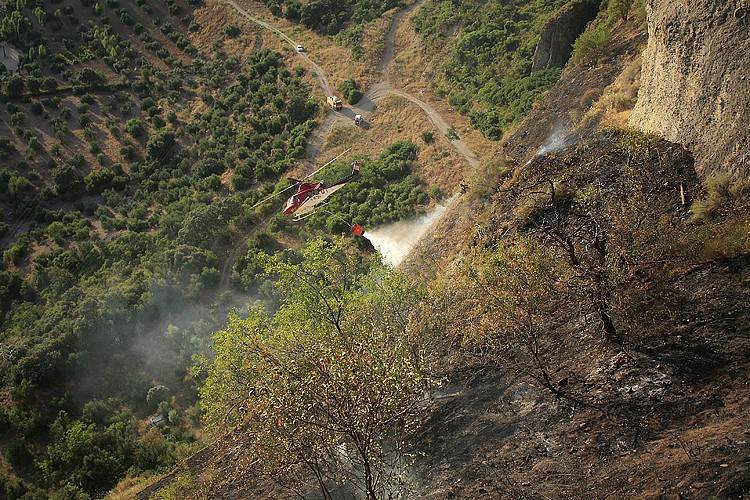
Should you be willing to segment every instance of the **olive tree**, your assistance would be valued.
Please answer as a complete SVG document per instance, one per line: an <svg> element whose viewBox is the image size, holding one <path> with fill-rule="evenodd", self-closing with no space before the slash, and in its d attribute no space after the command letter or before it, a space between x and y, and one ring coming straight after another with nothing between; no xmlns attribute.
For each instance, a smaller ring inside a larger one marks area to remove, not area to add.
<svg viewBox="0 0 750 500"><path fill-rule="evenodd" d="M311 473L323 498L334 498L337 487L357 488L365 498L382 498L403 493L402 474L410 461L400 438L416 413L416 405L427 381L419 367L425 351L409 328L409 318L422 293L389 268L376 266L348 248L339 240L333 243L315 240L303 248L301 263L288 262L279 257L269 257L267 271L275 277L283 297L280 308L272 315L255 308L245 319L233 315L226 329L214 334L215 354L201 392L207 425L219 429L239 425L247 439L248 452L261 463L265 471L301 495Z"/></svg>

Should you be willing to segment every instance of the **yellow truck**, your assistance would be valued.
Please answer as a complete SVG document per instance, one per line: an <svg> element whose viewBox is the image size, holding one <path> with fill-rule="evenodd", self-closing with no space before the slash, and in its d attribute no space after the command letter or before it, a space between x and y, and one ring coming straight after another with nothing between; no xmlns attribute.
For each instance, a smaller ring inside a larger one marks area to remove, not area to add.
<svg viewBox="0 0 750 500"><path fill-rule="evenodd" d="M327 99L327 104L332 108L330 109L338 110L342 109L342 103L341 99L335 96L329 96L325 99Z"/></svg>

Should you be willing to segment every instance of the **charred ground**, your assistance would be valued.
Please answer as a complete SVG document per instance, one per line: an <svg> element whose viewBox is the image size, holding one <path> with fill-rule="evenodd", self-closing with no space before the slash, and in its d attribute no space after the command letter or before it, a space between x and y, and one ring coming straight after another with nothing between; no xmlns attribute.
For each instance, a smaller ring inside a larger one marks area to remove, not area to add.
<svg viewBox="0 0 750 500"><path fill-rule="evenodd" d="M603 334L601 316L572 300L562 304L556 317L544 325L539 340L547 371L561 394L558 398L523 374L476 350L471 357L455 356L449 384L437 392L414 444L421 454L416 469L419 498L603 498L741 498L747 494L750 424L745 407L750 396L747 379L750 336L746 327L750 258L745 254L666 268L657 258L630 267L618 286L616 307L610 312L618 331L616 337ZM545 191L536 210L516 230L549 236L551 220L568 228L581 222L569 203L561 202L556 206L542 180L554 169L598 163L588 181L616 197L623 186L623 168L633 157L601 138L533 161L525 171L527 178L510 182L516 189L504 189L486 227L499 228L475 236L475 245L489 252L519 219L514 215L523 199ZM702 188L693 171L691 156L678 146L657 139L642 166L662 164L658 171L637 170L650 178L648 216L654 220L672 216L677 226L690 217L680 200L680 187L698 197ZM677 247L688 249L690 236L656 236L676 239ZM698 223L687 232L705 230Z"/></svg>

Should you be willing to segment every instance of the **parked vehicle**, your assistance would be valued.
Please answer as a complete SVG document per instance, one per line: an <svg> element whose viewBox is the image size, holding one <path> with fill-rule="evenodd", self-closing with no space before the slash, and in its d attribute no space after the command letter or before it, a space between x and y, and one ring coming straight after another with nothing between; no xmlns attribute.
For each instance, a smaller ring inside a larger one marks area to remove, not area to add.
<svg viewBox="0 0 750 500"><path fill-rule="evenodd" d="M337 110L341 110L342 108L342 103L341 99L336 96L329 96L325 99L327 100L327 104L331 107L331 109Z"/></svg>

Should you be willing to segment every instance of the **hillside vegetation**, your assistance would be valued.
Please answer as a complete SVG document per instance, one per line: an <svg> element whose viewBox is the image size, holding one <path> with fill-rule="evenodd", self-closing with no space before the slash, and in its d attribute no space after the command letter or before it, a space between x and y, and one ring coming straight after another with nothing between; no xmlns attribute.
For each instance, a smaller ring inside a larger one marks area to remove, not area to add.
<svg viewBox="0 0 750 500"><path fill-rule="evenodd" d="M243 233L277 208L277 200L252 209L306 153L308 136L322 115L322 98L315 98L306 69L287 60L293 51L278 52L264 47L252 29L216 6L198 2L76 2L15 2L3 4L2 40L20 52L18 72L2 71L0 199L3 261L0 277L1 366L0 423L2 450L0 491L9 497L101 496L126 477L162 470L194 447L200 437L196 383L191 372L197 355L210 349L210 334L226 323L228 306L215 304L226 249L240 241ZM428 199L411 167L415 147L406 142L385 150L362 180L370 195L398 201L387 210L373 207L381 221L406 216ZM234 274L233 291L263 282L242 259ZM294 231L283 218L273 217L267 228L274 234ZM343 229L332 224L311 225L313 232ZM256 260L255 247L250 244L248 260ZM371 214L348 214L369 222ZM385 194L376 185L391 181ZM273 304L279 299L269 292L264 296Z"/></svg>
<svg viewBox="0 0 750 500"><path fill-rule="evenodd" d="M745 197L736 191L713 206L714 186L690 216L681 196L704 196L690 156L681 147L639 132L611 129L557 154L545 156L501 179L484 215L493 231L483 231L450 273L430 282L428 288L396 286L376 268L367 272L364 285L349 273L360 264L335 245L321 254L322 242L310 243L300 264L269 263L269 271L282 273L286 300L272 320L258 310L245 320L236 319L214 338L220 354L209 366L203 401L213 427L223 434L228 422L239 427L207 450L214 459L186 463L174 473L189 482L173 483L176 497L207 487L219 497L242 491L270 498L295 491L303 496L328 498L358 490L373 499L395 492L409 496L454 495L460 498L539 496L577 497L617 490L655 494L683 491L690 486L725 498L747 490L748 451L743 446L747 420L741 408L750 398L742 384L749 344L742 324L747 320L748 216L733 209ZM425 389L436 399L423 399Z"/></svg>
<svg viewBox="0 0 750 500"><path fill-rule="evenodd" d="M490 139L501 139L505 131L528 113L533 102L556 82L560 74L558 68L531 73L532 61L539 33L545 20L566 2L483 2L479 1L461 2L461 9L456 9L452 1L429 0L412 19L417 32L422 36L426 46L442 46L446 40L451 40L445 59L439 64L433 85L459 112L470 115L472 124Z"/></svg>
<svg viewBox="0 0 750 500"><path fill-rule="evenodd" d="M535 44L546 20L568 2L420 2L408 19L419 46L421 96L456 112L443 135L400 99L378 101L356 82L374 80L373 69L360 67L389 50L382 21L407 5L390 1L346 2L281 0L243 3L257 16L305 42L305 54L229 5L202 0L37 0L3 4L0 42L19 53L19 71L0 70L0 250L0 496L11 498L220 498L553 497L682 495L685 491L730 498L748 494L747 386L750 222L747 180L718 174L701 179L689 151L658 136L601 123L619 123L634 105L638 71L633 70L645 28L642 4L609 0L576 44L567 67L530 73ZM435 234L401 271L384 265L366 237L368 228L422 214L450 194L441 192L466 172L458 160L443 162L470 125L503 146L482 155ZM328 183L342 178L359 159L362 173L302 223L278 213L294 182L331 156L335 161L317 176ZM320 88L328 85L307 61L321 65L348 102L339 114L327 110ZM372 105L372 120L360 128L344 122L358 100ZM551 147L552 123L568 123L564 137ZM347 234L353 222L366 226L364 237Z"/></svg>

